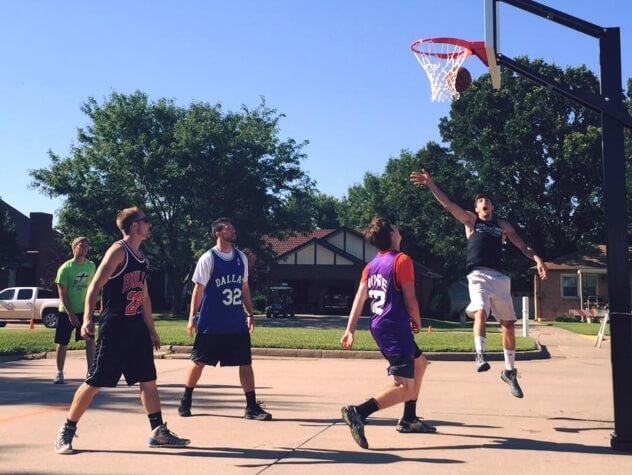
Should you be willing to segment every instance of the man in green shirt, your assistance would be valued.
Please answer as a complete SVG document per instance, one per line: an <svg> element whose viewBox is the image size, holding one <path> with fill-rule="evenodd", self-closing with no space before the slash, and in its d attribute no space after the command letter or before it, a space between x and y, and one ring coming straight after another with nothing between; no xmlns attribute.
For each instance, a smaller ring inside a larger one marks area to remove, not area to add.
<svg viewBox="0 0 632 475"><path fill-rule="evenodd" d="M77 237L72 243L73 258L63 263L58 270L56 280L60 297L59 316L55 334L55 342L57 346L56 358L57 362L57 374L53 382L57 384L64 384L63 370L66 357L67 346L70 340L74 328L75 332L75 341L81 340L81 327L83 319L83 311L87 289L96 271L95 264L86 258L89 248L89 243L87 237ZM86 355L88 370L94 357L95 345L94 339L86 339Z"/></svg>

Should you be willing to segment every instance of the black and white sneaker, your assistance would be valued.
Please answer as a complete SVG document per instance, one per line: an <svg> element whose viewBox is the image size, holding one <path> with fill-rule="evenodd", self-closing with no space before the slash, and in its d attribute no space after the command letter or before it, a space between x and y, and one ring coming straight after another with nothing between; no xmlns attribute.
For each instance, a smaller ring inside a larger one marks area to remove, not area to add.
<svg viewBox="0 0 632 475"><path fill-rule="evenodd" d="M56 453L61 454L71 454L75 452L72 446L73 437L76 437L76 426L74 427L67 424L64 424L59 431L55 444L55 449Z"/></svg>
<svg viewBox="0 0 632 475"><path fill-rule="evenodd" d="M523 392L517 380L517 369L510 370L512 371L506 370L501 371L501 378L504 382L508 384L510 391L512 395L518 398L523 398Z"/></svg>
<svg viewBox="0 0 632 475"><path fill-rule="evenodd" d="M362 418L358 412L356 406L344 406L341 410L343 421L349 426L353 438L359 446L365 449L369 448L367 440L364 433L364 423Z"/></svg>
<svg viewBox="0 0 632 475"><path fill-rule="evenodd" d="M178 414L182 417L189 417L191 416L191 412L192 400L188 398L182 398L178 407Z"/></svg>
<svg viewBox="0 0 632 475"><path fill-rule="evenodd" d="M477 353L476 356L476 368L477 372L484 372L489 370L490 366L485 357L485 353Z"/></svg>
<svg viewBox="0 0 632 475"><path fill-rule="evenodd" d="M164 423L153 430L147 443L148 447L153 448L179 448L184 447L190 444L190 439L181 438L167 428L167 424Z"/></svg>
<svg viewBox="0 0 632 475"><path fill-rule="evenodd" d="M414 418L416 419L412 421L405 421L404 419L400 419L396 427L396 430L401 433L436 433L437 430L436 427L427 424L418 418Z"/></svg>
<svg viewBox="0 0 632 475"><path fill-rule="evenodd" d="M253 408L246 407L244 415L245 419L254 420L264 421L268 421L272 419L272 415L261 407L261 403L257 402Z"/></svg>

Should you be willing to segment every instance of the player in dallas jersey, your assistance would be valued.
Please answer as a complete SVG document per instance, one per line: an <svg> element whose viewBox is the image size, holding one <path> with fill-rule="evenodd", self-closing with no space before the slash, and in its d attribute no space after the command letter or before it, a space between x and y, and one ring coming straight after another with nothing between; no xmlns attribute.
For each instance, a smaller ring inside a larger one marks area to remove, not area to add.
<svg viewBox="0 0 632 475"><path fill-rule="evenodd" d="M416 414L416 404L427 362L414 340L413 331L419 331L421 324L419 309L415 293L414 273L412 260L400 250L401 236L397 228L384 218L376 217L371 222L365 234L367 241L379 249L378 255L369 262L362 273L361 281L353 303L347 327L340 343L344 349L350 349L354 341L354 334L362 309L367 298L371 299L371 333L382 353L389 363L388 374L394 377L394 384L360 405L342 407L343 420L349 425L354 440L363 448L369 448L364 432L364 424L367 417L377 411L404 402L404 412L395 430L403 433L434 433L436 429L420 420Z"/></svg>
<svg viewBox="0 0 632 475"><path fill-rule="evenodd" d="M465 226L466 236L468 240L466 269L468 282L468 288L471 302L466 309L466 314L474 320L473 332L476 351L476 367L478 372L490 370L490 366L485 357L485 327L490 311L502 327L505 370L501 372L501 379L508 384L511 394L518 398L523 398L523 392L518 382L515 366L515 326L516 316L511 295L511 282L509 277L502 273L501 259L503 243L506 237L527 257L535 261L539 277L543 280L547 278L547 268L543 260L522 239L511 224L507 220L497 219L493 216L494 205L487 195L477 194L474 199L474 212L465 210L451 200L432 180L428 172L423 171L411 173L411 181L421 187L426 186L441 205L461 223Z"/></svg>
<svg viewBox="0 0 632 475"><path fill-rule="evenodd" d="M55 451L60 454L70 454L74 452L72 445L78 422L101 387L115 387L123 374L129 386L140 382L140 399L147 413L152 431L147 443L150 448L169 447L174 448L187 446L191 441L175 436L162 421L161 405L156 383L156 374L152 347L160 348L160 339L154 327L147 282L148 260L140 249L141 242L149 237L150 221L141 209L133 207L119 211L116 221L117 226L123 235L123 239L116 242L108 249L87 290L81 332L83 339L94 338L93 314L99 294L102 290L102 307L95 356L85 381L76 391L65 423L59 431L55 444Z"/></svg>
<svg viewBox="0 0 632 475"><path fill-rule="evenodd" d="M194 284L190 308L190 314L187 330L190 336L196 331L195 341L191 357L193 363L186 376L185 390L178 409L180 416L187 417L191 415L192 393L206 365L238 366L240 380L246 399L245 418L264 421L271 420L271 414L262 409L256 399L254 375L252 366L250 334L255 328L248 279L248 264L245 254L233 246L237 235L233 224L229 218L220 218L212 223L212 232L217 241L216 246L204 253L198 261L192 280Z"/></svg>

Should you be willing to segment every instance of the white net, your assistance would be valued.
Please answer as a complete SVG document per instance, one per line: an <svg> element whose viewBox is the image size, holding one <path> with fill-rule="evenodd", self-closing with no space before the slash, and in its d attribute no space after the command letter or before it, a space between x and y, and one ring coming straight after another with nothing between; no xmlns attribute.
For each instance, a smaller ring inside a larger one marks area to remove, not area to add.
<svg viewBox="0 0 632 475"><path fill-rule="evenodd" d="M464 62L472 53L470 49L457 45L448 43L425 41L419 41L414 44L412 50L417 60L426 73L431 85L431 101L440 102L451 100L458 99L459 93L456 89L456 80L458 71Z"/></svg>

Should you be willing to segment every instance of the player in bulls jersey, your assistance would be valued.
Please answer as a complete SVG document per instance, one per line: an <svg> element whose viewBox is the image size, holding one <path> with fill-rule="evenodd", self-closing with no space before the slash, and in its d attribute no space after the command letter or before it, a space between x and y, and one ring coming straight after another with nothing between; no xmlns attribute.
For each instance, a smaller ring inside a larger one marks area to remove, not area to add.
<svg viewBox="0 0 632 475"><path fill-rule="evenodd" d="M179 414L183 417L191 416L192 397L193 391L206 365L238 366L241 385L246 397L245 419L266 421L271 419L271 414L265 411L256 400L254 374L252 366L250 334L255 328L248 279L248 263L245 254L232 245L237 236L233 223L227 218L220 218L212 223L212 232L216 239L216 246L202 255L197 264L192 279L195 284L191 298L190 315L187 330L190 336L196 331L195 341L191 357L193 363L186 377L185 390L178 409ZM248 315L244 314L244 307Z"/></svg>
<svg viewBox="0 0 632 475"><path fill-rule="evenodd" d="M389 363L388 374L394 377L394 385L383 390L374 397L357 406L346 406L342 408L343 419L349 426L354 439L362 448L369 448L364 432L364 424L367 417L377 411L404 402L404 412L396 427L397 431L404 433L434 433L436 429L420 420L416 414L416 404L427 362L414 339L413 332L418 332L421 326L420 314L415 292L414 274L412 260L400 250L401 236L397 228L384 218L376 217L371 222L365 234L367 241L379 249L379 253L363 270L361 281L353 303L346 331L341 339L341 346L345 349L350 349L354 342L354 334L362 309L367 298L371 299L371 333L382 353Z"/></svg>
<svg viewBox="0 0 632 475"><path fill-rule="evenodd" d="M160 348L160 339L154 327L151 305L146 278L148 270L148 261L139 246L149 235L150 221L140 208L132 207L118 212L116 223L123 235L123 239L113 244L106 253L87 291L81 333L84 338L94 338L95 332L93 313L99 293L103 291L99 333L95 356L86 380L76 391L65 423L60 430L54 447L59 454L73 454L72 441L75 436L77 423L101 387L115 387L122 374L129 386L140 382L140 397L149 419L151 434L147 443L149 447L184 447L191 442L187 439L179 438L168 429L162 418L160 401L156 383L156 371L153 358L153 347Z"/></svg>
<svg viewBox="0 0 632 475"><path fill-rule="evenodd" d="M539 277L544 280L547 276L547 267L543 260L527 245L508 221L495 218L493 214L495 208L490 198L482 193L474 196L474 212L465 210L451 200L433 181L427 171L411 173L411 181L421 187L427 187L439 203L464 226L467 239L467 259L466 268L470 301L465 313L475 321L473 329L476 354L476 368L479 373L491 369L485 355L486 321L491 312L502 327L505 368L501 373L501 379L507 384L512 395L521 399L524 394L518 382L515 366L515 326L516 316L511 295L511 282L509 277L503 273L501 264L503 243L506 237L528 258L535 261Z"/></svg>

